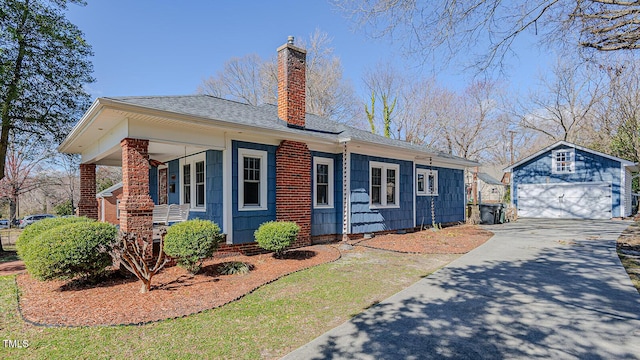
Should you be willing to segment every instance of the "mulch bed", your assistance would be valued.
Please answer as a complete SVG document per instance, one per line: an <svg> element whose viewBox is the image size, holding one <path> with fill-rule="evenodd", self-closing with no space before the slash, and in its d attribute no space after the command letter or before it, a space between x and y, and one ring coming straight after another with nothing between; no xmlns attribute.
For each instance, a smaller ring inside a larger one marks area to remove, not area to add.
<svg viewBox="0 0 640 360"><path fill-rule="evenodd" d="M18 275L16 280L20 290L20 306L22 315L25 320L36 325L61 326L85 326L131 324L138 324L183 316L218 307L235 300L263 285L283 276L300 270L336 260L340 257L340 253L334 246L318 245L289 251L283 259L275 259L271 253L251 256L236 255L206 260L200 273L193 275L176 266L165 269L152 279L152 290L144 295L139 292L142 283L136 278L127 278L116 274L96 285L91 285L60 281L50 281L44 282L33 279L27 274ZM240 261L251 265L253 269L247 275L220 275L217 269L222 263Z"/></svg>
<svg viewBox="0 0 640 360"><path fill-rule="evenodd" d="M400 234L390 234L382 236L377 236L371 239L362 240L355 242L359 245L373 248L396 251L404 253L433 254L464 254L476 248L488 240L493 234L477 226L469 225L462 225L445 228L435 231L431 229L412 233Z"/></svg>
<svg viewBox="0 0 640 360"><path fill-rule="evenodd" d="M236 300L262 286L290 273L339 259L340 252L335 245L318 245L289 251L284 259L275 259L271 253L251 256L235 255L208 259L199 274L193 275L178 267L167 268L153 278L151 292L144 294L139 293L141 282L134 278L126 278L117 273L95 285L77 282L53 281L43 282L35 280L27 274L17 275L16 280L20 293L19 303L22 317L32 324L50 326L82 326L139 324L184 316L221 306ZM429 230L401 235L392 234L351 242L355 245L407 253L456 254L467 252L487 241L493 234L476 226L463 225L436 231ZM254 268L247 275L221 275L217 268L224 263L235 261L245 262Z"/></svg>
<svg viewBox="0 0 640 360"><path fill-rule="evenodd" d="M6 262L4 263L0 263L0 276L12 275L21 273L25 271L24 261L17 260L17 261Z"/></svg>

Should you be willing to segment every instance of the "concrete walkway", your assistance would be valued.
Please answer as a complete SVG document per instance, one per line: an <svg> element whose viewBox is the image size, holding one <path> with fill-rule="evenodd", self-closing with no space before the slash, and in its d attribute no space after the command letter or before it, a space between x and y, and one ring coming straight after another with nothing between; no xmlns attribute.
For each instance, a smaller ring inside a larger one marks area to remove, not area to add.
<svg viewBox="0 0 640 360"><path fill-rule="evenodd" d="M631 222L615 221L521 220L517 222L485 227L496 234L487 243L453 262L446 267L337 327L288 355L283 359L632 359L640 359L640 296L629 280L616 254L615 240Z"/></svg>

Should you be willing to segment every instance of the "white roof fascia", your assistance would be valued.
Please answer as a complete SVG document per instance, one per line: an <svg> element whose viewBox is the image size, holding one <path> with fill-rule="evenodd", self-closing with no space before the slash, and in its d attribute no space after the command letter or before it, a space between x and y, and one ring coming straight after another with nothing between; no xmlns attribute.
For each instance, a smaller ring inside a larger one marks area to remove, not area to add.
<svg viewBox="0 0 640 360"><path fill-rule="evenodd" d="M607 158L616 161L620 162L624 166L632 166L637 165L630 161L610 155L603 153L568 142L564 141L559 141L537 152L532 155L509 166L503 169L506 171L512 171L516 167L553 149L561 145L563 145L583 151L587 152Z"/></svg>
<svg viewBox="0 0 640 360"><path fill-rule="evenodd" d="M63 142L58 146L57 150L62 153L75 141L94 120L100 113L103 109L102 98L97 98L90 107L87 111L78 122L72 129Z"/></svg>
<svg viewBox="0 0 640 360"><path fill-rule="evenodd" d="M325 144L340 144L345 142L364 147L363 151L370 150L375 153L383 153L379 156L395 158L411 161L415 161L422 157L431 157L442 166L469 167L481 166L478 162L459 158L440 157L437 153L432 153L425 151L406 149L390 145L354 140L349 137L342 137L338 134L324 138L321 136L301 133L295 130L290 131L269 129L250 125L238 124L223 120L214 119L162 110L141 106L107 98L98 98L71 131L67 137L58 148L58 151L63 152L68 149L77 138L90 126L103 110L107 108L120 111L136 113L142 115L159 117L169 121L174 121L178 123L191 123L209 127L214 127L222 131L241 131L249 133L260 131L260 136L267 136L279 139L284 139L308 143ZM351 147L351 151L358 151Z"/></svg>
<svg viewBox="0 0 640 360"><path fill-rule="evenodd" d="M368 155L377 156L392 159L402 160L415 162L424 165L428 165L428 158L431 157L434 166L462 168L480 166L480 163L473 161L460 158L453 159L442 157L435 153L405 149L389 145L353 140L349 141L351 153L360 153ZM362 146L359 148L353 148L353 146Z"/></svg>
<svg viewBox="0 0 640 360"><path fill-rule="evenodd" d="M100 198L109 197L113 195L112 192L122 187L123 186L123 182L119 182L100 192L95 196L98 198Z"/></svg>

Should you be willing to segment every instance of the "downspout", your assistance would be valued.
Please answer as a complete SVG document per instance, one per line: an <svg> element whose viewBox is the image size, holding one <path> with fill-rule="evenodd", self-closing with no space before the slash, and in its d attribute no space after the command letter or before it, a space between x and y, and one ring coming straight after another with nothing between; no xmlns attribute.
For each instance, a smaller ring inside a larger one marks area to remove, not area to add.
<svg viewBox="0 0 640 360"><path fill-rule="evenodd" d="M100 197L101 209L101 222L105 222L105 199L102 197Z"/></svg>
<svg viewBox="0 0 640 360"><path fill-rule="evenodd" d="M343 187L342 192L343 214L342 235L342 241L345 242L349 240L348 233L349 235L349 215L350 211L349 194L350 191L348 171L349 171L349 157L347 145L347 141L343 142L342 161L342 183Z"/></svg>
<svg viewBox="0 0 640 360"><path fill-rule="evenodd" d="M413 221L413 227L416 228L417 226L417 216L416 199L417 195L416 190L417 186L416 184L417 180L416 176L416 162L415 158L412 162L413 171L412 172L412 191Z"/></svg>

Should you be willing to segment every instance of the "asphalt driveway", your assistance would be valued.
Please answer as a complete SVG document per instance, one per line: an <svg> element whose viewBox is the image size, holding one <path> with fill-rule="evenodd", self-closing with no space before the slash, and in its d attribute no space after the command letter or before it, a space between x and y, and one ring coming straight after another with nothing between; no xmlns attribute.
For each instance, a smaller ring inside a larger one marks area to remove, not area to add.
<svg viewBox="0 0 640 360"><path fill-rule="evenodd" d="M521 220L517 222L486 227L496 234L485 244L453 262L446 267L348 321L288 355L284 359L604 359L640 359L640 296L629 280L616 254L615 240L631 222L617 221Z"/></svg>

